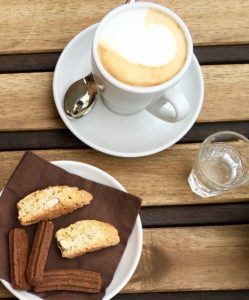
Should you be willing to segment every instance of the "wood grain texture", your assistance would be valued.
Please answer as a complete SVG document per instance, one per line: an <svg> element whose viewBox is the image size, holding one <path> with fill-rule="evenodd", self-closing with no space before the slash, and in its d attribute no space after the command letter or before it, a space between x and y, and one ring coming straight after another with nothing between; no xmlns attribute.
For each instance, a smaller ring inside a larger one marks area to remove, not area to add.
<svg viewBox="0 0 249 300"><path fill-rule="evenodd" d="M158 0L160 1L155 1L168 7L175 11L185 22L189 28L195 45L236 44L248 43L249 32L248 31L249 26L248 19L248 10L249 2L246 0L236 0L220 1L210 0L212 1L198 0L195 1L189 0L182 1L178 0L169 1L165 0Z"/></svg>
<svg viewBox="0 0 249 300"><path fill-rule="evenodd" d="M45 150L33 151L49 161L54 160L72 160L84 162L95 166L107 172L113 176L123 184L129 192L141 197L143 201L143 206L151 206L168 205L220 203L229 202L244 202L249 200L249 184L215 197L205 198L201 198L192 193L188 185L187 178L193 165L199 144L177 144L167 150L151 156L133 159L116 157L110 156L91 149L67 150ZM1 169L0 176L0 187L4 186L23 154L23 151L0 152Z"/></svg>
<svg viewBox="0 0 249 300"><path fill-rule="evenodd" d="M249 120L249 107L248 102L249 86L247 83L249 75L249 64L244 65L231 65L209 66L203 67L205 87L205 98L201 113L198 119L198 122L205 122L226 121Z"/></svg>
<svg viewBox="0 0 249 300"><path fill-rule="evenodd" d="M0 74L0 96L1 100L0 105L0 131L38 130L66 128L60 119L55 107L52 92L52 73L48 72L42 73ZM205 80L205 98L202 110L197 122L207 122L236 121L249 120L249 108L248 101L249 87L248 83L249 71L249 64L238 64L234 65L226 65L202 66ZM13 110L13 102L15 106Z"/></svg>
<svg viewBox="0 0 249 300"><path fill-rule="evenodd" d="M0 99L1 97L0 108L1 113L0 118L0 130L28 130L40 128L41 129L64 128L64 124L59 117L54 104L52 93L52 73L19 73L21 74L0 75Z"/></svg>
<svg viewBox="0 0 249 300"><path fill-rule="evenodd" d="M127 293L158 292L181 291L222 290L249 289L249 225L238 225L234 226L191 227L181 228L168 228L144 229L144 239L142 255L137 269L130 281L122 292Z"/></svg>
<svg viewBox="0 0 249 300"><path fill-rule="evenodd" d="M148 229L144 230L144 242L141 260L135 274L124 290L126 292L150 292L173 291L215 290L224 290L249 289L249 225L242 225L239 226L201 227Z"/></svg>
<svg viewBox="0 0 249 300"><path fill-rule="evenodd" d="M51 1L47 0L43 1L29 1L25 0L17 1L11 1L1 0L0 5L1 9L0 14L0 27L5 29L1 34L0 39L2 47L0 53L38 52L57 51L63 49L67 42L78 32L92 24L98 22L111 8L121 4L119 0L110 1L106 0L101 1L59 0Z"/></svg>
<svg viewBox="0 0 249 300"><path fill-rule="evenodd" d="M104 0L100 1L94 0L88 1L76 0L32 1L24 0L14 1L0 0L0 28L2 28L0 36L1 53L40 52L57 51L63 49L70 39L80 31L90 25L99 21L110 10L125 2L120 0ZM171 1L161 0L156 2L163 4L174 10L180 16L184 19L192 34L195 45L232 44L241 44L249 42L249 31L248 16L249 4L247 0L208 1L200 0L193 1L189 0L184 1L178 0Z"/></svg>

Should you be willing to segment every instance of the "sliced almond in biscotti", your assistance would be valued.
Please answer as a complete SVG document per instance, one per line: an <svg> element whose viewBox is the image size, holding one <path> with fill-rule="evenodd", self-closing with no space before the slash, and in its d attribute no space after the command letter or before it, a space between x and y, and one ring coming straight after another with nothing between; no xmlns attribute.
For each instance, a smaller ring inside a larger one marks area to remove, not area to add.
<svg viewBox="0 0 249 300"><path fill-rule="evenodd" d="M27 225L38 222L44 220L49 220L69 213L90 203L92 199L92 195L84 190L80 190L76 187L62 186L51 186L47 188L42 190L38 190L28 195L17 203L18 213L18 218L22 225Z"/></svg>
<svg viewBox="0 0 249 300"><path fill-rule="evenodd" d="M88 252L92 252L100 249L116 245L120 242L118 231L115 227L110 224L102 222L95 220L82 220L70 225L70 226L61 229L56 232L56 237L58 246L60 249L63 257L69 258L73 258Z"/></svg>

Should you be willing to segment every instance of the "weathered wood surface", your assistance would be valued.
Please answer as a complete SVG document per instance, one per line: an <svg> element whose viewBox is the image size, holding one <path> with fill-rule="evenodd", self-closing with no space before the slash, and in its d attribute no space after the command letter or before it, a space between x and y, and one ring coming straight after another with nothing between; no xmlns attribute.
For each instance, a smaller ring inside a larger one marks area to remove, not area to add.
<svg viewBox="0 0 249 300"><path fill-rule="evenodd" d="M88 1L76 0L32 1L24 0L16 1L0 0L0 26L1 30L0 41L1 46L0 53L14 53L59 51L64 48L67 42L80 31L92 24L98 22L109 11L115 7L126 2L121 0L104 0L100 1L94 0ZM248 18L249 2L245 0L210 1L200 0L193 1L189 0L184 1L178 0L171 1L161 0L159 1L154 1L165 5L172 9L180 16L184 19L192 34L194 43L198 45L231 44L241 44L249 42L249 27Z"/></svg>
<svg viewBox="0 0 249 300"><path fill-rule="evenodd" d="M55 107L52 94L52 73L17 73L15 74L4 74L0 75L0 109L1 113L0 118L0 130L21 130L44 129L63 128L64 124L60 119Z"/></svg>
<svg viewBox="0 0 249 300"><path fill-rule="evenodd" d="M121 182L129 192L141 197L143 201L143 206L179 205L233 202L243 202L249 200L249 184L215 197L202 198L192 193L188 185L187 178L193 165L199 144L177 144L167 150L154 155L140 158L132 159L123 158L110 156L91 149L65 150L41 150L33 152L50 161L55 160L73 160L88 163L104 170ZM22 151L12 151L8 152L0 152L1 169L0 176L0 187L4 186L24 152Z"/></svg>
<svg viewBox="0 0 249 300"><path fill-rule="evenodd" d="M249 289L249 225L243 225L241 226L198 227L152 229L144 230L144 243L142 257L138 269L125 289L125 292L173 291L214 290L224 290Z"/></svg>
<svg viewBox="0 0 249 300"><path fill-rule="evenodd" d="M30 73L0 74L0 109L1 113L0 118L0 131L59 129L65 127L58 114L55 107L52 92L52 78L53 74L49 72L42 73ZM205 80L205 98L201 113L196 122L209 122L238 121L249 120L249 107L248 103L249 87L248 83L249 71L249 64L238 64L233 65L224 65L202 66Z"/></svg>

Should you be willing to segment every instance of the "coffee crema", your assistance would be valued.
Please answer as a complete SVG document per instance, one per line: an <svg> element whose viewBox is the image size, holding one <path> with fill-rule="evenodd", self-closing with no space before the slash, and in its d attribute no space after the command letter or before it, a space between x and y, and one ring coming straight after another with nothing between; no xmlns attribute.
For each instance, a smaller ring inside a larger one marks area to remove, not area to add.
<svg viewBox="0 0 249 300"><path fill-rule="evenodd" d="M151 8L134 8L120 13L113 17L103 28L97 43L97 47L98 55L103 66L108 73L120 82L133 86L143 87L158 85L167 81L174 77L182 68L186 60L188 51L188 47L185 35L179 24L169 15L157 9Z"/></svg>

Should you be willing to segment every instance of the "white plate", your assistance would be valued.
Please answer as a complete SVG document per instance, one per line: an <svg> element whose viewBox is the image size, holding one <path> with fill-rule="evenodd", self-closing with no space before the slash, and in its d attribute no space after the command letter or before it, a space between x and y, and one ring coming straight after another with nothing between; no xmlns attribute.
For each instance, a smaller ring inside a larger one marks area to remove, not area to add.
<svg viewBox="0 0 249 300"><path fill-rule="evenodd" d="M181 80L176 86L188 99L190 103L191 111L185 119L177 123L168 123L160 120L144 110L137 114L129 116L122 116L114 113L107 109L99 98L93 110L86 116L80 119L74 120L68 119L63 109L63 100L67 89L73 82L85 76L91 72L91 48L93 36L97 26L97 23L81 32L73 38L65 48L58 61L55 69L53 83L53 92L56 106L60 116L66 125L76 137L93 148L108 154L125 157L136 157L149 155L165 149L171 146L184 136L192 126L199 115L203 100L204 94L204 86L202 73L198 61L194 55L189 69Z"/></svg>
<svg viewBox="0 0 249 300"><path fill-rule="evenodd" d="M131 234L128 241L127 246L125 250L121 260L115 273L112 281L106 290L106 293L103 300L108 300L115 296L127 283L133 274L138 264L141 255L142 247L142 226L140 216L138 216L135 225ZM126 191L124 187L115 179L111 176L105 172L93 166L83 163L72 161L54 161L52 163L65 170L69 172L80 176L93 181L104 184L108 186L116 188L123 191ZM41 298L30 293L16 290L12 288L11 284L4 280L0 279L6 288L19 299L24 300L41 300Z"/></svg>

